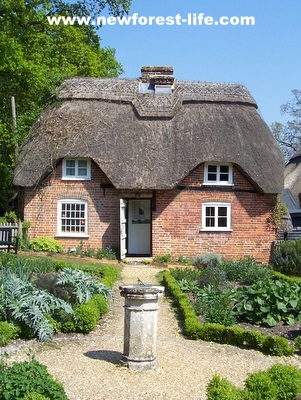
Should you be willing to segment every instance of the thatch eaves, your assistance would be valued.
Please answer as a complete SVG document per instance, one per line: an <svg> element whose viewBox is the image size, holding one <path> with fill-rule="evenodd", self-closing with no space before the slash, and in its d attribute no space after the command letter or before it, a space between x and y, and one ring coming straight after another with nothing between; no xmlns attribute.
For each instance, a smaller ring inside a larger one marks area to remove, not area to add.
<svg viewBox="0 0 301 400"><path fill-rule="evenodd" d="M25 187L35 186L53 167L57 161L65 157L90 157L104 172L116 188L129 189L169 189L174 187L197 166L206 161L228 162L235 163L260 193L281 193L283 189L283 161L281 153L269 129L258 113L256 103L244 86L227 84L177 81L173 93L167 94L139 93L139 80L115 79L75 78L65 81L59 89L59 102L44 110L40 118L33 127L27 140L22 147L15 173L14 184Z"/></svg>

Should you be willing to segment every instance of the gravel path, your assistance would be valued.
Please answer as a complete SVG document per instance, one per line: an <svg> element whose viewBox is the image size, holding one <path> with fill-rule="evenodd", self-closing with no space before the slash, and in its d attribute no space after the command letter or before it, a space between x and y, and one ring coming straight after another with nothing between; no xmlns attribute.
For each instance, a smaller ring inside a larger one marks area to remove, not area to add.
<svg viewBox="0 0 301 400"><path fill-rule="evenodd" d="M239 349L231 346L187 340L180 335L177 321L171 309L169 300L164 297L159 300L160 305L158 323L157 354L158 367L152 371L134 371L120 365L120 361L123 349L123 306L124 300L119 294L118 288L120 284L136 284L138 276L145 283L157 284L155 275L161 270L155 267L138 265L134 266L127 265L123 269L121 281L116 284L116 294L109 313L95 330L88 335L58 335L51 344L38 344L31 342L31 351L39 362L47 365L49 372L64 384L67 395L70 400L184 400L206 400L206 387L215 372L227 378L237 385L242 386L247 374L254 371L267 369L277 362L288 363L301 368L301 356L295 356L288 358L267 356L255 351ZM11 361L19 361L28 359L26 348L21 348L11 354ZM5 350L17 350L9 347Z"/></svg>

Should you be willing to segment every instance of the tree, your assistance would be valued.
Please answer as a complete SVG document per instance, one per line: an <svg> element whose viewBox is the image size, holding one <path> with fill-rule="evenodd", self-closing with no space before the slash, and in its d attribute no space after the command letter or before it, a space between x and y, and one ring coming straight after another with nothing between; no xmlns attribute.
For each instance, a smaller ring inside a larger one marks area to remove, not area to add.
<svg viewBox="0 0 301 400"><path fill-rule="evenodd" d="M99 39L93 26L80 26L48 25L47 16L57 14L90 15L101 12L107 6L111 14L118 15L127 12L130 4L130 0L82 0L72 3L66 3L60 0L0 0L0 149L0 213L7 210L8 201L16 194L11 185L15 160L15 152L27 136L31 126L40 113L42 108L52 101L55 88L66 78L77 76L106 77L116 77L123 71L121 65L116 61L114 48L101 48ZM17 130L14 131L12 124L11 96L15 96L17 116Z"/></svg>
<svg viewBox="0 0 301 400"><path fill-rule="evenodd" d="M283 153L286 160L293 155L296 151L301 149L301 90L294 89L292 91L293 99L281 106L281 112L284 116L286 114L293 118L286 123L284 124L278 122L274 122L271 126L271 129Z"/></svg>

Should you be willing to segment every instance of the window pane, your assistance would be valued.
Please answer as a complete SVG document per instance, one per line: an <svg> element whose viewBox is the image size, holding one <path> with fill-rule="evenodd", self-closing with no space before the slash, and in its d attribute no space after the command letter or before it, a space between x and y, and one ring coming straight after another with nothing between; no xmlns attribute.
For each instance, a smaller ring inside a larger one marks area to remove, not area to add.
<svg viewBox="0 0 301 400"><path fill-rule="evenodd" d="M87 160L78 160L78 167L81 168L87 168Z"/></svg>
<svg viewBox="0 0 301 400"><path fill-rule="evenodd" d="M66 167L73 168L75 168L75 160L66 160Z"/></svg>
<svg viewBox="0 0 301 400"><path fill-rule="evenodd" d="M81 233L79 232L86 233L86 205L82 203L62 203L61 208L61 231L65 233Z"/></svg>
<svg viewBox="0 0 301 400"><path fill-rule="evenodd" d="M227 207L218 207L218 227L227 227Z"/></svg>
<svg viewBox="0 0 301 400"><path fill-rule="evenodd" d="M215 165L208 165L208 180L211 181L216 181L217 179L217 166Z"/></svg>
<svg viewBox="0 0 301 400"><path fill-rule="evenodd" d="M206 227L214 227L215 225L215 208L213 207L206 207L206 221L205 223Z"/></svg>

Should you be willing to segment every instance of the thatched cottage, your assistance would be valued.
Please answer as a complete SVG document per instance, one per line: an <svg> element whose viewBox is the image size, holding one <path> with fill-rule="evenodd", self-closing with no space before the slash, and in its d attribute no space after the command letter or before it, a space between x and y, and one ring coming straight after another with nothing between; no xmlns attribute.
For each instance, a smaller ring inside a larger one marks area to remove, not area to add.
<svg viewBox="0 0 301 400"><path fill-rule="evenodd" d="M234 84L176 81L171 67L143 67L141 79L127 79L73 78L65 81L59 88L56 103L44 110L21 149L13 183L18 186L22 194L24 219L31 222L30 237L46 236L56 238L68 249L82 244L95 249L110 246L120 248L120 258L127 256L154 256L169 253L175 256L191 256L213 252L229 259L251 256L263 261L268 261L275 232L268 223L277 195L283 191L283 162L281 153L270 131L258 112L256 103L244 86Z"/></svg>

